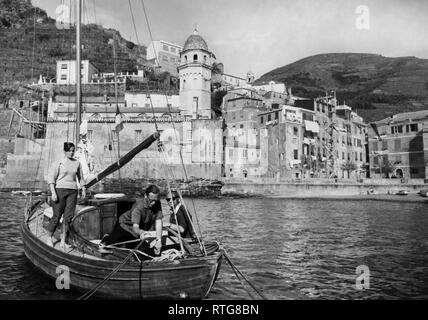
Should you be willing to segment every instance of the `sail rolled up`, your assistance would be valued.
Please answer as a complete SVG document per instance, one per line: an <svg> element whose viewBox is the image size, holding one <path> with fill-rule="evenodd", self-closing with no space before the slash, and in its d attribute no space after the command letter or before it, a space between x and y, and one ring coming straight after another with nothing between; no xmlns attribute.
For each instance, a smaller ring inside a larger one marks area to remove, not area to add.
<svg viewBox="0 0 428 320"><path fill-rule="evenodd" d="M137 154L151 146L152 143L157 140L160 136L159 132L156 132L150 136L122 157L116 162L112 164L108 167L102 171L95 177L86 183L84 187L89 188L107 176L113 173L118 170L133 159Z"/></svg>

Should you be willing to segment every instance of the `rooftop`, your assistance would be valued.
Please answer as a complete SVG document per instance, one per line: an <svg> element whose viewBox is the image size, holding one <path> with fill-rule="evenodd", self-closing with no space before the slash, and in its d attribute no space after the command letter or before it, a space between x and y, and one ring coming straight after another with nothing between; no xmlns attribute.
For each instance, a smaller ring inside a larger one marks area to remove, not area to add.
<svg viewBox="0 0 428 320"><path fill-rule="evenodd" d="M397 114L387 118L381 120L373 123L380 124L385 124L402 122L407 121L412 121L423 120L428 121L428 110L423 110L419 111L402 113Z"/></svg>
<svg viewBox="0 0 428 320"><path fill-rule="evenodd" d="M198 29L195 29L192 35L189 36L185 43L183 48L183 52L189 50L202 50L209 51L208 46L206 42L199 34L197 30Z"/></svg>

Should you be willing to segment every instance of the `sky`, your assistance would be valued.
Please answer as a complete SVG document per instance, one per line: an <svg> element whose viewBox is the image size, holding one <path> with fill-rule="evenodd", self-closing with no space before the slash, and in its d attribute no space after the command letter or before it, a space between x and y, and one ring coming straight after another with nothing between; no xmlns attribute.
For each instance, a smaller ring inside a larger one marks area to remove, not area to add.
<svg viewBox="0 0 428 320"><path fill-rule="evenodd" d="M118 29L125 39L148 46L151 39L142 8L142 1L145 6L153 39L168 41L182 46L196 27L216 56L218 62L223 62L226 73L242 77L249 71L253 72L257 78L274 69L316 54L341 52L372 53L390 57L407 56L415 56L419 58L428 58L428 1L422 0L83 0L84 5L83 22L96 23L108 28ZM75 0L32 0L33 5L46 10L49 16L56 18L61 15L55 12L60 5L74 3ZM130 5L135 19L136 33L132 21Z"/></svg>

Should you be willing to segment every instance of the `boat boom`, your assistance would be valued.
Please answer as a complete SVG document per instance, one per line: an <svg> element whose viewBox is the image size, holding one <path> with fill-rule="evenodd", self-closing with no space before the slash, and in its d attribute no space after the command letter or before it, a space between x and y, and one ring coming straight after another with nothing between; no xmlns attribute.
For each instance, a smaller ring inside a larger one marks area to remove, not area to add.
<svg viewBox="0 0 428 320"><path fill-rule="evenodd" d="M116 162L112 164L86 183L84 187L89 188L104 178L118 170L133 159L135 156L143 150L149 148L155 140L156 141L160 136L160 132L156 132L147 138L137 146L130 151Z"/></svg>

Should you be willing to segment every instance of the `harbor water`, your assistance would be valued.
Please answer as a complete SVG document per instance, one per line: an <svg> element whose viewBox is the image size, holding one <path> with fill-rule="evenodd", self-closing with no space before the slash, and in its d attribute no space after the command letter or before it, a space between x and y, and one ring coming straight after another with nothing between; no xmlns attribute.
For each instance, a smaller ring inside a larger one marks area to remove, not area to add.
<svg viewBox="0 0 428 320"><path fill-rule="evenodd" d="M187 200L187 205L198 212L197 220L201 226L203 237L207 239L217 239L222 243L232 261L254 285L269 299L428 299L428 204L373 201L320 200L299 200L263 198L226 198ZM57 290L54 283L34 269L25 257L20 232L25 198L0 192L0 299L76 299L80 293ZM244 288L225 260L218 279L207 299L244 299L259 298L249 287ZM365 283L361 285L361 274L356 272L364 269Z"/></svg>

